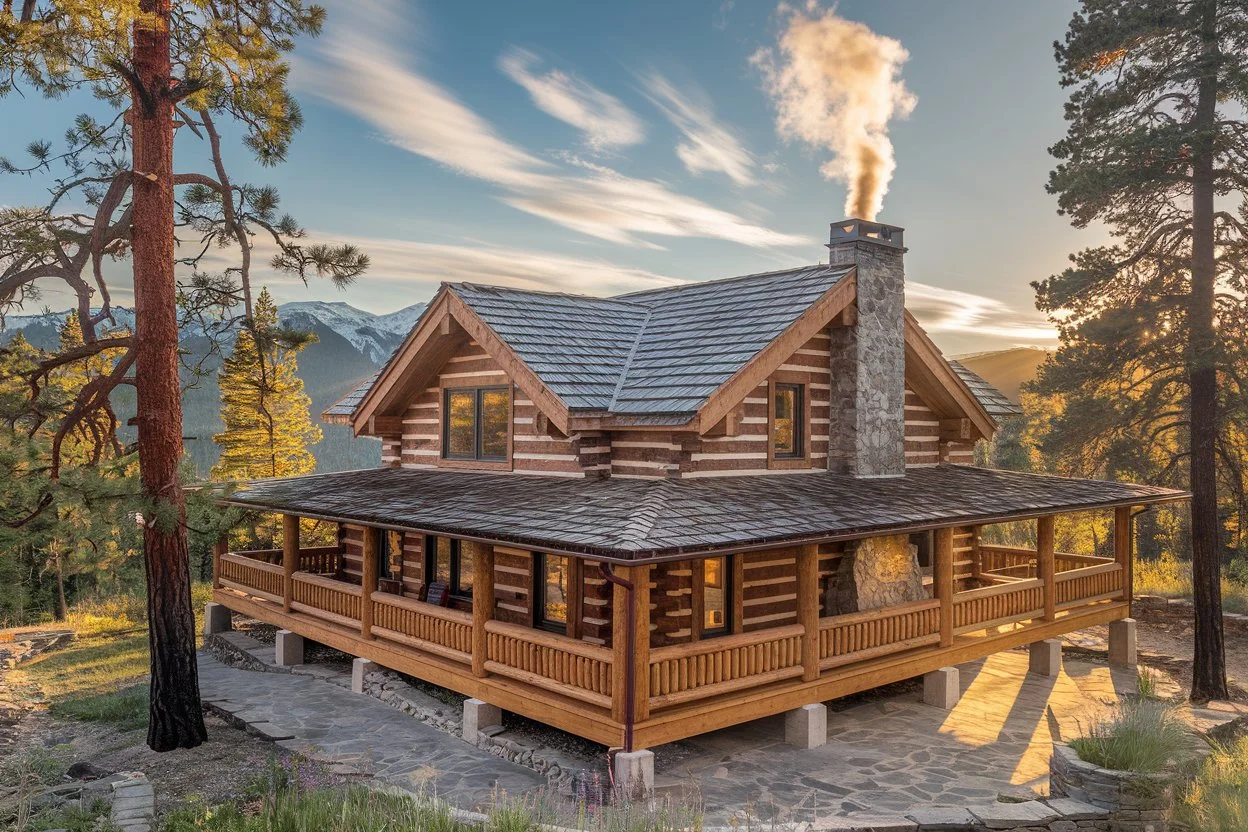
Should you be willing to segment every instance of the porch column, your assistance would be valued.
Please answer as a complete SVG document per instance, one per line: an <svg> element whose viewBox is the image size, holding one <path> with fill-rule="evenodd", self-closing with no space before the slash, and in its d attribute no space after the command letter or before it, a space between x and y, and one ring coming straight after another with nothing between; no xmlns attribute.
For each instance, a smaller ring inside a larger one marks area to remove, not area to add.
<svg viewBox="0 0 1248 832"><path fill-rule="evenodd" d="M214 542L212 552L212 585L213 589L221 589L221 584L220 574L221 570L221 559L228 551L228 536L222 535Z"/></svg>
<svg viewBox="0 0 1248 832"><path fill-rule="evenodd" d="M816 544L800 547L796 557L797 575L797 606L798 620L804 629L802 644L803 679L808 682L819 678L819 626L820 622L819 585L819 548Z"/></svg>
<svg viewBox="0 0 1248 832"><path fill-rule="evenodd" d="M361 638L368 640L372 640L373 606L372 596L378 587L377 530L370 527L364 527L363 532L360 620ZM385 530L379 533L386 534Z"/></svg>
<svg viewBox="0 0 1248 832"><path fill-rule="evenodd" d="M1043 582L1043 596L1044 610L1043 621L1053 621L1056 617L1055 547L1054 516L1044 516L1037 519L1037 575Z"/></svg>
<svg viewBox="0 0 1248 832"><path fill-rule="evenodd" d="M1121 577L1123 584L1122 598L1130 605L1133 599L1133 542L1131 514L1132 509L1129 505L1115 509L1114 522L1114 544L1116 561L1122 568Z"/></svg>
<svg viewBox="0 0 1248 832"><path fill-rule="evenodd" d="M628 675L624 669L631 664L633 671L633 722L645 720L649 714L649 674L650 566L645 566L617 567L616 573L634 585L632 603L633 619L630 623L629 591L618 585L613 586L613 630L612 634L613 668L612 716L615 721L623 723L627 716L627 702L630 692L627 687ZM629 626L631 622L632 627L633 654L629 655Z"/></svg>
<svg viewBox="0 0 1248 832"><path fill-rule="evenodd" d="M472 651L472 670L475 677L486 677L485 665L487 658L488 648L486 624L493 616L495 604L495 556L493 546L477 542L461 541L461 556L471 556L473 567L473 588L472 611L473 634Z"/></svg>
<svg viewBox="0 0 1248 832"><path fill-rule="evenodd" d="M934 596L940 603L940 646L945 647L952 646L954 635L953 596L954 592L953 571L953 528L946 527L935 530L934 539L933 582Z"/></svg>
<svg viewBox="0 0 1248 832"><path fill-rule="evenodd" d="M300 530L299 519L298 515L282 514L283 540L283 611L288 614L291 609L291 603L293 591L293 574L298 570L299 552L299 540Z"/></svg>

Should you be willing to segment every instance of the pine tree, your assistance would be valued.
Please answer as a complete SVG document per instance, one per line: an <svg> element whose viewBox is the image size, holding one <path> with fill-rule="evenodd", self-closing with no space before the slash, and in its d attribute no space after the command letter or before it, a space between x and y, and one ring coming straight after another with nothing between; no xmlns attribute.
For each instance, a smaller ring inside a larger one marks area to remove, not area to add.
<svg viewBox="0 0 1248 832"><path fill-rule="evenodd" d="M1059 161L1047 187L1077 228L1104 222L1119 242L1079 252L1068 270L1037 285L1038 304L1059 326L1061 349L1043 368L1038 390L1065 396L1062 424L1082 428L1083 453L1110 470L1151 468L1154 481L1186 480L1190 485L1195 628L1192 699L1223 698L1227 693L1222 626L1220 561L1225 535L1219 521L1219 461L1241 457L1244 449L1228 444L1228 420L1239 416L1227 400L1242 400L1246 311L1244 301L1248 204L1248 119L1248 3L1242 0L1084 0L1063 41L1055 45L1063 86L1073 88L1066 110L1068 135L1050 150Z"/></svg>
<svg viewBox="0 0 1248 832"><path fill-rule="evenodd" d="M211 472L214 479L227 481L290 476L311 473L315 468L315 460L308 447L322 439L322 431L310 420L310 399L297 373L297 353L307 342L278 327L276 307L266 287L258 296L252 325L239 332L232 354L224 361L219 381L225 430L212 438L221 448L221 456Z"/></svg>

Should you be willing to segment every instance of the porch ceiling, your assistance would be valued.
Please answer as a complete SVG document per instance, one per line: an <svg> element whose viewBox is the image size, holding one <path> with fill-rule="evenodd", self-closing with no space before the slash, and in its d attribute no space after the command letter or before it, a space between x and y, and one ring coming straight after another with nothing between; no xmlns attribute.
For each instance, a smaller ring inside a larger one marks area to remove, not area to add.
<svg viewBox="0 0 1248 832"><path fill-rule="evenodd" d="M1143 485L1054 477L954 465L910 469L904 477L861 479L824 471L776 476L747 476L681 480L573 479L506 474L385 468L252 482L219 499L222 504L513 544L520 547L621 561L664 560L686 555L813 542L942 526L992 522L1080 510L1170 502L1187 498L1185 492Z"/></svg>

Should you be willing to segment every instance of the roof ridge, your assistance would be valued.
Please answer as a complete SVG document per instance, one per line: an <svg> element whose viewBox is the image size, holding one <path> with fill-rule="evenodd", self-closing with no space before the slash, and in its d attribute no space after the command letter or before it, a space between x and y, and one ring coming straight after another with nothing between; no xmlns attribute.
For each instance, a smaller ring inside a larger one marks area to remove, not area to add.
<svg viewBox="0 0 1248 832"><path fill-rule="evenodd" d="M647 537L657 524L661 510L665 507L666 497L664 487L669 481L664 479L650 483L641 499L635 502L633 514L624 525L618 538L621 545L644 543Z"/></svg>
<svg viewBox="0 0 1248 832"><path fill-rule="evenodd" d="M653 307L645 306L645 315L638 327L628 354L619 372L607 409L608 413L614 412L615 406L619 395L624 385L649 323L654 311Z"/></svg>
<svg viewBox="0 0 1248 832"><path fill-rule="evenodd" d="M785 274L791 274L802 271L821 269L828 270L836 270L852 268L852 266L833 266L829 264L813 264L722 278L715 278L707 280L690 281L672 286L641 290L611 296L611 299L625 299L645 295L652 295L673 292L680 290L720 284L756 278Z"/></svg>
<svg viewBox="0 0 1248 832"><path fill-rule="evenodd" d="M467 287L495 291L500 290L525 294L567 298L580 301L602 301L621 304L642 309L644 305L621 299L623 296L597 296L580 293L554 291L531 289L507 286L496 284L485 284L466 281L447 282L448 286L457 291L459 287Z"/></svg>

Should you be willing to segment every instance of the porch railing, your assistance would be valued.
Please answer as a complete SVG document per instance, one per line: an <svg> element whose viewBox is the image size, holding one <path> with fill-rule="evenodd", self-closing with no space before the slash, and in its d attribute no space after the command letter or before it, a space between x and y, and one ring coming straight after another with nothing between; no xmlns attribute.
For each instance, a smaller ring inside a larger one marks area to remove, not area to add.
<svg viewBox="0 0 1248 832"><path fill-rule="evenodd" d="M496 620L485 622L486 640L486 671L549 689L554 682L560 693L605 708L611 707L613 656L611 649Z"/></svg>
<svg viewBox="0 0 1248 832"><path fill-rule="evenodd" d="M1124 571L1120 563L1110 562L1059 572L1055 577L1056 587L1056 604L1058 609L1065 609L1105 600L1120 598L1123 593L1123 577Z"/></svg>
<svg viewBox="0 0 1248 832"><path fill-rule="evenodd" d="M347 627L358 628L361 608L361 588L355 585L324 576L296 572L292 577L291 609Z"/></svg>
<svg viewBox="0 0 1248 832"><path fill-rule="evenodd" d="M284 577L282 567L240 554L228 553L219 559L217 578L223 586L257 596L280 604L283 599L283 585Z"/></svg>
<svg viewBox="0 0 1248 832"><path fill-rule="evenodd" d="M819 669L825 669L940 642L940 602L935 598L892 607L824 618L820 619L819 654Z"/></svg>
<svg viewBox="0 0 1248 832"><path fill-rule="evenodd" d="M1041 617L1044 612L1044 582L1038 578L1007 583L960 592L953 595L953 621L954 633L963 633L994 626Z"/></svg>
<svg viewBox="0 0 1248 832"><path fill-rule="evenodd" d="M408 598L388 593L377 592L372 594L373 610L372 634L414 647L457 662L471 664L472 618L470 613L438 607Z"/></svg>
<svg viewBox="0 0 1248 832"><path fill-rule="evenodd" d="M803 672L802 641L805 629L799 624L660 648L650 652L649 683L651 708L659 708L771 682L801 676Z"/></svg>

